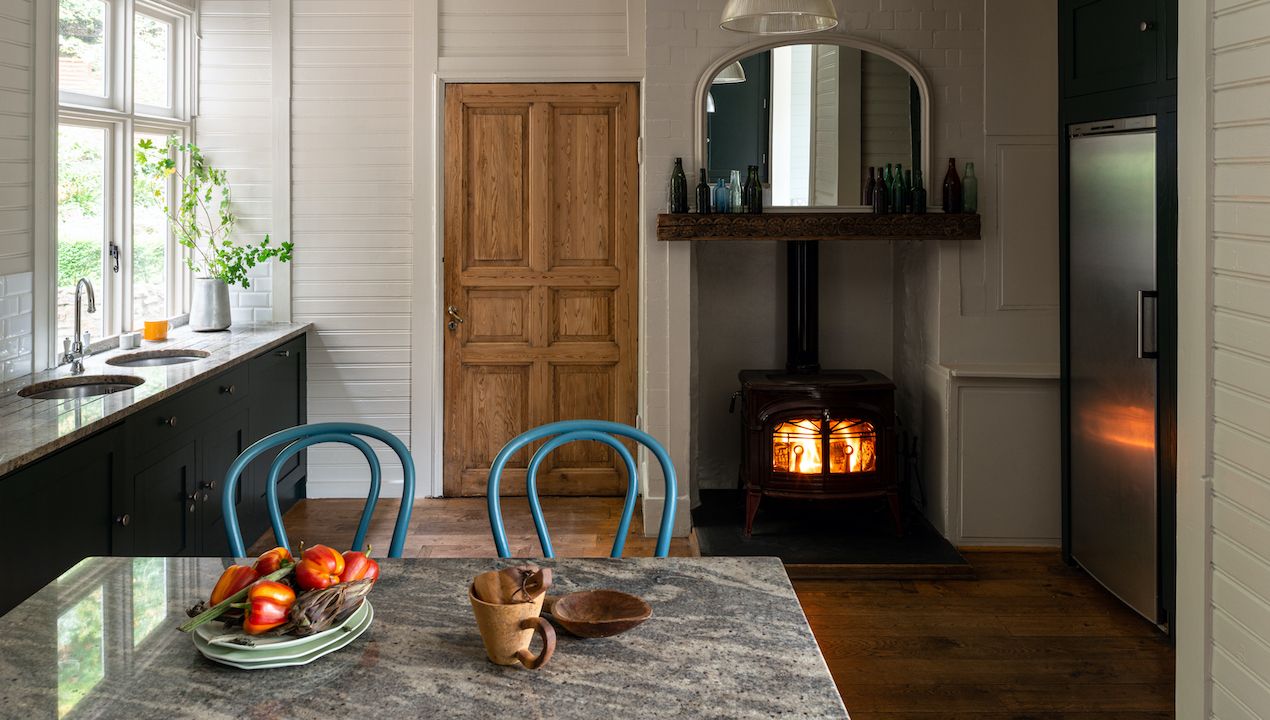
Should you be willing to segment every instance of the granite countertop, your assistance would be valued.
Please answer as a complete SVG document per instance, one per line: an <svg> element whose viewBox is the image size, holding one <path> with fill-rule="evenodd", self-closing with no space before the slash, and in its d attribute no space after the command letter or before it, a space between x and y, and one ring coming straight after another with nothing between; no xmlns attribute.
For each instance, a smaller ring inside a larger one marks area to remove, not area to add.
<svg viewBox="0 0 1270 720"><path fill-rule="evenodd" d="M580 589L611 588L638 594L653 606L653 617L627 633L607 639L582 640L559 630L556 653L540 671L494 665L486 659L465 592L475 574L514 562L476 559L382 560L382 576L370 596L376 615L368 631L343 649L305 666L246 672L205 660L176 626L185 619L184 608L207 596L227 561L209 558L90 558L0 619L0 714L16 717L66 717L333 718L569 718L848 718L782 564L775 558L694 558L538 561L556 569L552 595Z"/></svg>
<svg viewBox="0 0 1270 720"><path fill-rule="evenodd" d="M182 326L173 330L165 342L142 342L140 348L129 350L113 349L85 358L83 375L127 375L142 378L144 383L129 390L90 398L34 400L20 397L18 391L31 383L73 377L66 366L15 379L0 385L0 475L6 474L117 422L134 412L173 395L256 355L260 352L304 334L312 325L308 323L258 323L232 326L227 332L199 333ZM208 357L182 364L147 367L118 367L107 365L105 360L119 355L158 349L195 349L210 352Z"/></svg>

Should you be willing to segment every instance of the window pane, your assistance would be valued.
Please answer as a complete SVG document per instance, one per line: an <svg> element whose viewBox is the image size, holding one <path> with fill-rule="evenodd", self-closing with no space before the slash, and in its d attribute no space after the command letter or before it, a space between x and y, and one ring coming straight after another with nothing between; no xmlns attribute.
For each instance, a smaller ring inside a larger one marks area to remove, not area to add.
<svg viewBox="0 0 1270 720"><path fill-rule="evenodd" d="M59 37L59 82L60 90L103 97L107 96L105 36L109 5L103 0L60 0L58 15Z"/></svg>
<svg viewBox="0 0 1270 720"><path fill-rule="evenodd" d="M106 234L106 162L107 134L106 129L62 124L58 127L58 209L57 274L57 348L60 353L60 339L73 335L75 286L79 278L87 278L93 284L99 305L96 314L89 315L85 304L84 328L101 338L105 286L102 281L103 256Z"/></svg>
<svg viewBox="0 0 1270 720"><path fill-rule="evenodd" d="M166 212L169 206L171 184L138 174L134 176L133 196L134 200L132 264L133 292L133 329L141 329L145 320L167 319L166 255L168 230ZM158 148L165 147L167 135L139 133L135 136L137 141L148 139Z"/></svg>
<svg viewBox="0 0 1270 720"><path fill-rule="evenodd" d="M135 79L134 97L137 104L168 108L172 107L169 92L169 79L172 28L171 24L153 17L138 13L135 17L135 43L134 47L135 67Z"/></svg>

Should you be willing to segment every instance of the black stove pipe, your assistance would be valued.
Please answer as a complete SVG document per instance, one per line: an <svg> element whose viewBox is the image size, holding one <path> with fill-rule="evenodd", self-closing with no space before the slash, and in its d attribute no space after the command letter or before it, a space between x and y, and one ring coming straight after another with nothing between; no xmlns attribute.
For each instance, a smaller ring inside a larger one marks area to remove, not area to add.
<svg viewBox="0 0 1270 720"><path fill-rule="evenodd" d="M794 373L812 373L820 370L818 351L818 309L819 305L818 282L819 267L818 258L818 241L787 241L787 371Z"/></svg>

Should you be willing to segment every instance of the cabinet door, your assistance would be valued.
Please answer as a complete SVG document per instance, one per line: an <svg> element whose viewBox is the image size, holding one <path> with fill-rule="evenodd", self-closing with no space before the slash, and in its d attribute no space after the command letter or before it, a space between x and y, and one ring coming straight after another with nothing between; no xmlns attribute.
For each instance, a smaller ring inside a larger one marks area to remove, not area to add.
<svg viewBox="0 0 1270 720"><path fill-rule="evenodd" d="M1064 49L1069 59L1065 64L1067 96L1077 96L1153 83L1160 79L1161 66L1162 19L1158 0L1085 0L1065 3L1063 7L1068 16L1065 20L1069 30L1066 34L1068 47Z"/></svg>
<svg viewBox="0 0 1270 720"><path fill-rule="evenodd" d="M6 612L86 557L111 555L115 520L112 514L112 484L119 466L119 428L112 428L0 479L0 546L23 555L20 572L8 573L0 588L0 613Z"/></svg>
<svg viewBox="0 0 1270 720"><path fill-rule="evenodd" d="M194 555L197 549L198 518L197 457L195 440L190 439L144 457L133 471L134 511L132 515L134 538L134 554L140 556L175 556Z"/></svg>
<svg viewBox="0 0 1270 720"><path fill-rule="evenodd" d="M224 523L223 484L228 468L248 445L248 413L245 405L213 417L206 422L198 440L199 444L201 470L198 495L200 534L199 555L221 557L230 554ZM241 478L236 490L235 509L245 544L249 547L262 531L263 505L251 501L251 487L245 487Z"/></svg>
<svg viewBox="0 0 1270 720"><path fill-rule="evenodd" d="M305 345L302 337L282 347L263 354L250 362L250 382L255 390L252 395L251 412L251 432L253 441L278 431L296 426L305 422ZM303 452L286 462L280 477L279 490L280 506L284 512L298 498L303 496L303 483L305 472ZM254 477L256 497L261 498L262 507L269 467L279 450L269 450L254 462L251 469Z"/></svg>

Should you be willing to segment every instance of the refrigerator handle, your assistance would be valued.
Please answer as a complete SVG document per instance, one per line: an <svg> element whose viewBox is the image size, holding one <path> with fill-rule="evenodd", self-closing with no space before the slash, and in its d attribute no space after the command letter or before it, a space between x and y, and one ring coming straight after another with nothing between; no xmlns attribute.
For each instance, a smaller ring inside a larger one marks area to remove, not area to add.
<svg viewBox="0 0 1270 720"><path fill-rule="evenodd" d="M1158 305L1159 291L1149 290L1138 290L1137 295L1137 306L1136 310L1137 324L1137 358L1142 359L1155 359L1159 358L1157 329Z"/></svg>

